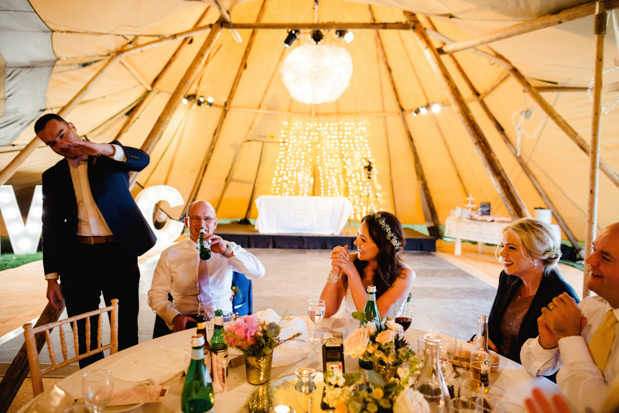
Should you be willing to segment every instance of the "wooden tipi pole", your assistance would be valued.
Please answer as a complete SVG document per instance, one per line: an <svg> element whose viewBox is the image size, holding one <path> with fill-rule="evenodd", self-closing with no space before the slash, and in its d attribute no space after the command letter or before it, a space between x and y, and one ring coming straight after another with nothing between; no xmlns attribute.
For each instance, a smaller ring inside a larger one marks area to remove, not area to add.
<svg viewBox="0 0 619 413"><path fill-rule="evenodd" d="M210 145L201 165L186 204L189 205L196 200L198 194L212 156L221 134L224 122L230 109L231 103L234 98L243 73L247 65L247 61L257 35L257 31L253 30L250 36L242 58L238 68L229 93L221 113L220 117L213 134ZM264 0L258 13L256 21L261 21L266 8L266 0Z"/></svg>
<svg viewBox="0 0 619 413"><path fill-rule="evenodd" d="M483 132L474 119L469 107L456 85L422 25L415 14L404 11L405 15L411 25L420 45L430 64L442 82L445 87L448 98L459 116L475 147L494 185L508 212L512 218L517 218L530 216L525 206L512 183L491 148Z"/></svg>
<svg viewBox="0 0 619 413"><path fill-rule="evenodd" d="M596 6L592 0L586 3L526 21L489 33L483 35L476 38L460 42L456 42L446 45L439 49L439 53L453 53L516 36L582 18L596 13ZM610 10L619 7L619 0L606 0L606 8Z"/></svg>
<svg viewBox="0 0 619 413"><path fill-rule="evenodd" d="M113 53L104 65L80 90L70 101L57 112L57 114L64 117L81 102L86 95L109 68L119 61L121 57L130 54L140 52L149 48L165 44L180 38L188 37L209 29L206 27L198 28L164 37L156 40L117 51ZM38 137L35 136L18 154L0 173L0 185L5 184L15 172L20 165L31 155L39 144ZM219 27L221 30L221 24L215 23L212 27Z"/></svg>
<svg viewBox="0 0 619 413"><path fill-rule="evenodd" d="M121 53L117 53L108 59L95 75L84 85L70 101L57 112L58 115L64 117L74 109L78 105L101 78L121 57ZM4 185L11 177L23 162L31 155L41 142L36 135L18 154L0 173L0 185Z"/></svg>
<svg viewBox="0 0 619 413"><path fill-rule="evenodd" d="M483 52L478 49L467 49L467 51L480 55L487 59L508 69L511 75L520 83L523 88L530 96L563 131L584 152L589 155L590 151L589 147L584 140L551 105L542 97L537 88L532 85L526 78L509 60L492 49L488 48L492 53ZM619 174L613 170L613 168L600 158L600 168L615 185L619 187ZM436 34L442 42L453 42L453 41L437 33Z"/></svg>
<svg viewBox="0 0 619 413"><path fill-rule="evenodd" d="M585 256L588 257L592 249L591 245L594 240L596 235L597 215L598 187L600 159L599 153L600 147L600 139L599 141L600 127L601 97L603 82L604 42L606 31L606 13L603 1L596 1L596 10L594 32L596 36L596 55L594 77L593 112L592 127L592 134L590 156L590 168L589 175L590 181L588 201L587 222L585 237ZM589 291L587 287L587 279L590 267L589 265L585 263L583 281L583 298L589 295Z"/></svg>
<svg viewBox="0 0 619 413"><path fill-rule="evenodd" d="M235 152L233 160L230 167L222 190L219 197L215 208L218 210L228 187L233 178L243 145L247 143L251 142L251 137L256 127L256 123L257 113L254 113L252 117L251 122L245 134L245 137L239 150ZM276 74L279 72L279 68L285 52L285 48L282 48L278 60L275 65L263 94L258 105L259 110L263 106L265 99L274 79ZM251 194L255 193L255 187L257 184L257 179L253 184ZM248 202L250 207L252 203L251 196ZM243 218L247 219L250 217L246 216Z"/></svg>
<svg viewBox="0 0 619 413"><path fill-rule="evenodd" d="M178 106L194 81L198 71L202 67L222 29L221 18L212 28L200 49L187 69L171 96L162 112L141 147L146 153L150 153L161 137Z"/></svg>
<svg viewBox="0 0 619 413"><path fill-rule="evenodd" d="M480 94L454 55L449 55L449 57L472 93L476 97L478 102L505 143L508 148L515 158L531 182L546 205L550 208L554 215L556 220L576 250L580 252L580 247L577 238L568 226L566 222L560 214L557 208L548 196L539 182L524 160L523 160L505 132L505 130L482 98ZM500 78L505 80L505 75ZM433 26L432 22L429 23Z"/></svg>
<svg viewBox="0 0 619 413"><path fill-rule="evenodd" d="M441 239L442 235L439 218L435 206L421 162L414 138L408 125L400 96L393 77L393 73L385 52L383 42L378 31L374 31L381 57L387 70L389 82L397 102L402 126L406 132L413 156L415 164L415 168L417 179L419 183L420 198L429 234L434 237ZM373 7L369 6L373 21L374 19Z"/></svg>
<svg viewBox="0 0 619 413"><path fill-rule="evenodd" d="M150 94L154 90L158 90L159 83L165 74L176 60L182 49L188 44L190 39L189 37L184 37L170 58L150 84L150 88L145 91L141 101L135 106L116 135L115 140L120 140L133 123L137 117L141 112L142 108L145 104ZM198 27L207 14L211 6L207 6L202 14L193 26L194 29Z"/></svg>
<svg viewBox="0 0 619 413"><path fill-rule="evenodd" d="M591 149L587 143L552 106L548 101L543 98L539 92L511 62L500 54L494 52L496 56L505 62L510 68L510 72L513 78L517 80L528 94L555 123L580 149L589 156ZM599 161L599 167L615 185L619 187L619 176L610 165L600 158Z"/></svg>
<svg viewBox="0 0 619 413"><path fill-rule="evenodd" d="M512 144L503 127L494 115L483 99L479 98L478 102L503 140L506 145L533 185L544 202L552 212L557 222L572 244L580 254L580 248L578 240L565 221L554 203L546 193L539 181L530 169L524 159L518 155L518 149ZM456 65L461 72L466 82L474 93L479 97L479 94L463 71L458 62Z"/></svg>
<svg viewBox="0 0 619 413"><path fill-rule="evenodd" d="M193 83L199 70L203 65L209 54L222 29L221 18L217 23L213 25L203 44L188 67L168 101L141 147L142 150L150 154L160 139L169 123L174 113L182 101L183 98ZM130 178L130 185L133 186L139 173L133 171Z"/></svg>

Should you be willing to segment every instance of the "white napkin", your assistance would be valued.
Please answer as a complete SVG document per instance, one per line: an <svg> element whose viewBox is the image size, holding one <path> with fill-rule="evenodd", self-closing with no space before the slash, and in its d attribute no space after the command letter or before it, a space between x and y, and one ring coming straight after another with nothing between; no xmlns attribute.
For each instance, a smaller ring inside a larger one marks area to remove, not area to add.
<svg viewBox="0 0 619 413"><path fill-rule="evenodd" d="M19 411L18 413L52 413L63 412L74 404L74 400L72 396L54 384L54 385L47 387L44 392L40 394L29 402L23 407Z"/></svg>
<svg viewBox="0 0 619 413"><path fill-rule="evenodd" d="M153 346L145 348L138 353L127 356L116 361L107 367L112 370L112 375L114 378L131 382L140 382L149 380L156 385L164 383L184 371L188 363L188 355L186 351L178 349L166 347Z"/></svg>
<svg viewBox="0 0 619 413"><path fill-rule="evenodd" d="M278 367L288 365L296 362L307 357L312 350L312 346L309 340L309 336L307 326L304 320L300 318L293 318L282 323L282 319L272 308L255 313L259 318L267 322L278 322L281 326L280 339L284 340L297 333L301 333L300 336L275 348L273 356L273 367Z"/></svg>
<svg viewBox="0 0 619 413"><path fill-rule="evenodd" d="M281 316L278 315L274 310L269 308L269 309L259 311L253 314L257 317L262 320L267 322L268 323L273 322L280 323L281 321Z"/></svg>

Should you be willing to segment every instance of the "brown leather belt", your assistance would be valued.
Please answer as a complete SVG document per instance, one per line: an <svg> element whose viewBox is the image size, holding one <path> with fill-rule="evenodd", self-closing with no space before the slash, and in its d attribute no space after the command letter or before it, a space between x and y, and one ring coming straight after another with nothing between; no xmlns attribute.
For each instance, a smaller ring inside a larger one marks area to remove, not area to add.
<svg viewBox="0 0 619 413"><path fill-rule="evenodd" d="M113 236L77 236L77 242L82 244L89 245L99 244L106 243L115 242L116 238Z"/></svg>

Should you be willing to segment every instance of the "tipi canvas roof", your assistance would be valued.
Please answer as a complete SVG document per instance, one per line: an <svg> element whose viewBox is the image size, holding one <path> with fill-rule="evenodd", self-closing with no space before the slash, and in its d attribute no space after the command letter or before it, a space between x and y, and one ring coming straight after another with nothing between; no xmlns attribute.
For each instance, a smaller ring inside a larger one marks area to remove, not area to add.
<svg viewBox="0 0 619 413"><path fill-rule="evenodd" d="M593 105L591 95L596 58L595 3L572 0L357 0L310 0L118 0L96 1L57 0L3 1L0 20L3 81L0 114L0 183L12 184L27 202L43 171L60 158L34 140L33 121L45 111L60 113L93 141L107 142L118 138L123 144L145 148L151 155L151 164L137 176L134 189L163 184L176 187L186 201L205 199L217 206L219 218L256 218L255 198L272 193L285 122L363 122L382 209L394 211L404 224L426 224L433 232L468 195L491 203L493 214L515 217L533 213L535 207L550 207L561 222L565 238L584 241L590 186L588 151L592 143ZM310 105L293 100L283 82L279 67L296 46L311 43L309 33L318 28L325 34L324 44L343 46L352 57L353 73L347 90L334 102ZM597 226L601 228L619 219L619 108L601 115ZM608 0L608 29L603 44L602 106L610 107L619 94L613 87L618 54L613 11L619 2ZM288 49L281 44L290 29L300 29L300 38ZM349 29L356 35L350 44L336 38L335 29ZM435 102L441 105L440 113L415 114L415 110ZM316 172L311 194L320 195L320 176ZM200 96L213 97L213 105L197 104ZM183 206L168 209L172 216L182 216ZM183 105L182 98L190 94L197 98Z"/></svg>

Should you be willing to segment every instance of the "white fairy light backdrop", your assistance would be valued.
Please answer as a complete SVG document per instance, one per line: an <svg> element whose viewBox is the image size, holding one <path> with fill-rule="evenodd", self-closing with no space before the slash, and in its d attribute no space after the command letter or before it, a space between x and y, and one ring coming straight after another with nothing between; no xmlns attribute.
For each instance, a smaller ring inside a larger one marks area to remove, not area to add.
<svg viewBox="0 0 619 413"><path fill-rule="evenodd" d="M382 202L377 176L378 172L374 164L368 141L367 123L365 119L329 119L309 118L286 119L282 123L279 153L272 183L272 194L281 196L310 195L337 197L347 197L354 207L353 218L359 220L370 211L380 210Z"/></svg>

